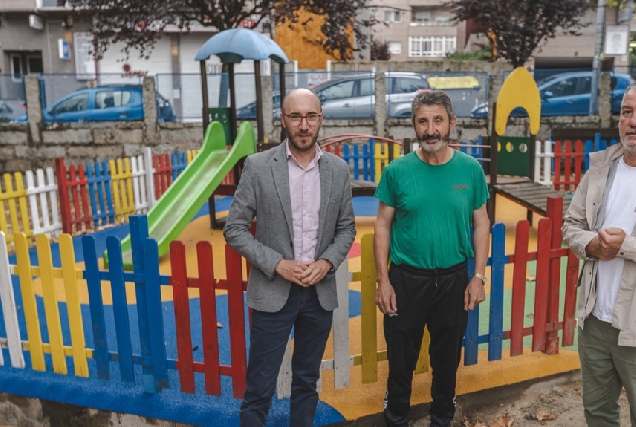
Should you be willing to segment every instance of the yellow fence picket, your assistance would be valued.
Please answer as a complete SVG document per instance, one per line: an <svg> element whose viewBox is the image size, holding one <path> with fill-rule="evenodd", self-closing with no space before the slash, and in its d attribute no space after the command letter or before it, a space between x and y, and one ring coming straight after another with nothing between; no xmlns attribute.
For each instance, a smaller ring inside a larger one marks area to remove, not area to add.
<svg viewBox="0 0 636 427"><path fill-rule="evenodd" d="M115 213L118 221L125 222L130 214L134 213L136 208L134 201L132 182L132 173L130 165L130 159L126 158L122 163L122 159L112 160L109 161L109 166L112 179L112 183L113 199L115 207Z"/></svg>
<svg viewBox="0 0 636 427"><path fill-rule="evenodd" d="M27 239L25 233L15 233L14 240L17 262L15 270L19 277L20 281L20 286L27 329L28 341L28 347L30 352L32 368L37 371L45 371L45 365L43 353L43 347L34 289L31 263L29 255Z"/></svg>
<svg viewBox="0 0 636 427"><path fill-rule="evenodd" d="M361 240L361 345L362 383L376 382L378 378L378 373L377 364L378 360L377 341L377 308L375 304L376 282L376 276L375 265L373 255L373 234L365 234Z"/></svg>
<svg viewBox="0 0 636 427"><path fill-rule="evenodd" d="M27 191L24 186L23 176L21 172L16 172L13 175L6 172L3 176L4 184L4 191L0 186L0 231L5 231L8 249L12 240L16 232L23 232L27 237L31 237L33 234L29 219L29 213L27 207ZM6 210L5 206L5 200L9 211L9 224L5 217Z"/></svg>
<svg viewBox="0 0 636 427"><path fill-rule="evenodd" d="M76 376L88 377L88 370L82 317L78 292L78 276L75 262L75 258L72 237L67 234L60 235L59 242L63 278L66 296L66 300L70 330L72 342L72 353L74 362Z"/></svg>
<svg viewBox="0 0 636 427"><path fill-rule="evenodd" d="M45 234L40 234L36 236L36 244L39 263L40 277L42 284L47 327L49 334L49 338L54 372L61 374L67 374L67 370L65 354L63 343L57 294L54 281L54 274L53 263L49 239Z"/></svg>
<svg viewBox="0 0 636 427"><path fill-rule="evenodd" d="M390 163L390 159L396 159L401 157L401 146L396 144L384 143L374 143L374 171L375 169L374 179L376 183L379 183L381 178L382 173L385 167ZM392 150L392 157L389 156L389 150Z"/></svg>
<svg viewBox="0 0 636 427"><path fill-rule="evenodd" d="M198 154L200 150L187 150L186 153L186 160L187 164L190 164L192 161Z"/></svg>

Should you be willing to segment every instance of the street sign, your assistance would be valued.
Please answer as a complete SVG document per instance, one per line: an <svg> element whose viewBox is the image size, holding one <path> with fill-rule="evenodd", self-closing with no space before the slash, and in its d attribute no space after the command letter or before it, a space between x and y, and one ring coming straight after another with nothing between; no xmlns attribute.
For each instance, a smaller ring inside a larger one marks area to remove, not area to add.
<svg viewBox="0 0 636 427"><path fill-rule="evenodd" d="M58 50L59 58L65 60L70 60L71 56L70 43L64 39L58 39Z"/></svg>

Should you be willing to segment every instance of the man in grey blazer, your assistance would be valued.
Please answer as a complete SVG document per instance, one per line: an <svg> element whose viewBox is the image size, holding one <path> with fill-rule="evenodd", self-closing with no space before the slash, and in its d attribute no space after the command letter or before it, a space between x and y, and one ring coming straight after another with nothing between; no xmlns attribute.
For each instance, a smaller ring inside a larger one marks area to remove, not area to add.
<svg viewBox="0 0 636 427"><path fill-rule="evenodd" d="M246 390L240 411L241 427L265 426L278 375L290 333L294 327L294 353L292 359L292 379L290 413L290 427L312 426L318 402L316 383L320 375L320 364L332 323L332 311L338 306L334 272L346 257L355 238L355 218L352 206L349 169L345 162L332 154L321 151L316 143L322 119L320 101L310 90L296 89L284 98L281 121L290 138L277 147L248 157L228 215L224 233L227 243L251 263L247 294L247 305L253 309L252 316ZM255 237L250 234L249 229L255 216L257 220Z"/></svg>

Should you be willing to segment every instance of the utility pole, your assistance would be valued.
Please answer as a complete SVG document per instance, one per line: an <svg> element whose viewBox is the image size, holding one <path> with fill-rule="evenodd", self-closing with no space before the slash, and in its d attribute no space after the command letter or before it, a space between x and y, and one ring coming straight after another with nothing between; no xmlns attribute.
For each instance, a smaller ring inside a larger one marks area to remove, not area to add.
<svg viewBox="0 0 636 427"><path fill-rule="evenodd" d="M606 0L598 0L596 26L595 55L593 61L593 67L590 102L589 109L589 115L593 115L597 113L600 69L600 65L603 58L603 44L605 32L605 20Z"/></svg>

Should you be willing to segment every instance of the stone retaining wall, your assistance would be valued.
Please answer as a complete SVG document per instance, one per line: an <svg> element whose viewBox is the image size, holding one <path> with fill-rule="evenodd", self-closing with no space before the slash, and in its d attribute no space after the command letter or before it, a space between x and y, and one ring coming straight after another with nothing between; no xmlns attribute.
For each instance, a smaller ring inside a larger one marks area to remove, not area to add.
<svg viewBox="0 0 636 427"><path fill-rule="evenodd" d="M143 147L150 146L155 154L201 148L203 131L200 123L156 123L156 106L154 102L144 102L145 120L134 122L53 124L44 126L40 110L39 82L37 77L26 77L25 82L29 107L29 124L0 125L0 173L30 170L53 166L55 157L64 157L68 163L83 163L142 154ZM415 137L409 119L392 119L387 117L385 103L376 103L374 119L352 120L324 120L320 136L326 136L344 133L358 133L392 137L398 140ZM547 140L551 128L594 129L617 127L618 117L611 117L610 98L611 78L607 75L601 75L599 102L599 114L592 116L568 116L543 118L538 139ZM462 140L474 140L480 135L487 135L490 120L458 119L457 127L451 138ZM506 134L510 136L529 136L528 119L510 119ZM280 121L265 120L264 129L267 140L277 142L280 138ZM489 78L490 105L494 102L503 81L502 75L494 75ZM149 100L155 99L155 82L153 78L144 78L144 99ZM273 95L272 77L263 77L262 83L264 100L271 100ZM386 93L386 83L383 73L376 73L376 94ZM273 102L264 102L264 117L273 117ZM413 67L415 63L404 63L399 67Z"/></svg>

